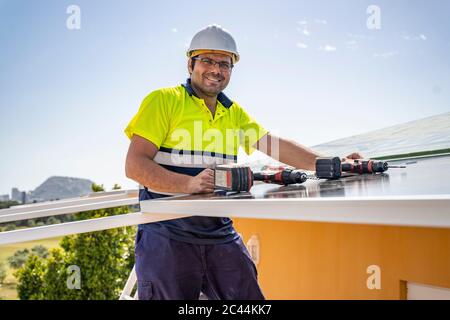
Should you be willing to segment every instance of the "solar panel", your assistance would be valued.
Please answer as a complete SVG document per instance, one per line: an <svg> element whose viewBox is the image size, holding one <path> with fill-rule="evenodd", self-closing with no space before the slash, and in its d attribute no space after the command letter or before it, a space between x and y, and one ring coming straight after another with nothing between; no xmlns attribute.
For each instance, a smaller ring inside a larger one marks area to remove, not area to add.
<svg viewBox="0 0 450 320"><path fill-rule="evenodd" d="M184 195L140 202L142 213L173 213L191 215L248 217L259 218L358 223L450 227L450 156L442 156L403 161L388 161L391 165L408 164L405 169L390 169L382 174L350 175L337 180L308 180L302 184L283 186L261 183L255 184L249 192L227 193L216 192L208 194Z"/></svg>

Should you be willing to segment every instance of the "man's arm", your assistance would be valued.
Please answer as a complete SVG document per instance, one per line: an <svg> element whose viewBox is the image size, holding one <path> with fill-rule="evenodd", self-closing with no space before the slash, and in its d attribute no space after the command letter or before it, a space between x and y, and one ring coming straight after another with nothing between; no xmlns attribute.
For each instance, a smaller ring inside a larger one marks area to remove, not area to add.
<svg viewBox="0 0 450 320"><path fill-rule="evenodd" d="M294 141L275 136L273 134L267 133L256 144L256 148L260 151L268 155L276 160L291 166L295 168L315 171L315 164L316 158L322 156L313 151L313 150Z"/></svg>
<svg viewBox="0 0 450 320"><path fill-rule="evenodd" d="M187 175L177 173L167 170L152 160L158 151L157 146L148 140L137 135L133 135L130 144L126 159L125 171L127 177L155 191L175 193L200 193L213 192L214 188L213 170L209 169L204 169L201 173L194 177Z"/></svg>
<svg viewBox="0 0 450 320"><path fill-rule="evenodd" d="M275 136L273 134L267 133L254 146L260 151L270 156L276 160L291 166L295 168L316 171L315 162L317 157L324 157L321 155L307 147L297 143L294 141ZM355 152L341 159L342 162L348 162L353 163L352 159L359 159L363 158L361 154Z"/></svg>

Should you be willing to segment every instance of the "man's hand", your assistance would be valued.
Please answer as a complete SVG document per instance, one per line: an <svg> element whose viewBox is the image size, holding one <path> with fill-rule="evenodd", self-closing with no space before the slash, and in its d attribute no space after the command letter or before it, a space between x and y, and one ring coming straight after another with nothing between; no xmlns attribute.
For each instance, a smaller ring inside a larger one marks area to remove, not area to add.
<svg viewBox="0 0 450 320"><path fill-rule="evenodd" d="M214 171L211 169L207 168L194 177L191 177L187 186L187 193L193 194L196 193L209 193L214 192Z"/></svg>
<svg viewBox="0 0 450 320"><path fill-rule="evenodd" d="M353 153L352 153L344 158L341 159L341 162L348 162L353 163L353 160L358 159L362 159L363 157L362 155L356 152L355 152Z"/></svg>

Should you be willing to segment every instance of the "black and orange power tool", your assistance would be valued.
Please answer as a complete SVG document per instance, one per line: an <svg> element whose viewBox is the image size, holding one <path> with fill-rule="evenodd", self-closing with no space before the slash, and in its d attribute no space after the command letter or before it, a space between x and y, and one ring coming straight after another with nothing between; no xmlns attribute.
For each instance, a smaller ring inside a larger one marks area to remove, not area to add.
<svg viewBox="0 0 450 320"><path fill-rule="evenodd" d="M390 168L405 168L405 166L397 166L389 165L386 161L366 160L356 159L351 163L345 162L341 163L341 159L338 157L322 157L316 159L316 174L317 178L330 179L337 179L341 177L342 173L365 174L371 174L382 173L386 171Z"/></svg>
<svg viewBox="0 0 450 320"><path fill-rule="evenodd" d="M283 185L302 183L307 180L307 174L300 170L298 170L288 167L280 166L282 167L264 167L262 171L258 172L253 172L250 167L232 164L230 165L218 165L215 169L215 189L229 191L249 191L255 181L260 181L268 183Z"/></svg>

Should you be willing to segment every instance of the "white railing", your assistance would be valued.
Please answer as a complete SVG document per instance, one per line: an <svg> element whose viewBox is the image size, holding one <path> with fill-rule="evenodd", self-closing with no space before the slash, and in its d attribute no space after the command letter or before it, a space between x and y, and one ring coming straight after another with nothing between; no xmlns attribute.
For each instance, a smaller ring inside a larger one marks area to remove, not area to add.
<svg viewBox="0 0 450 320"><path fill-rule="evenodd" d="M66 235L97 231L146 223L177 218L187 216L178 214L174 215L168 214L143 214L140 212L69 222L9 231L0 232L0 245L57 237ZM120 206L135 205L139 203L137 190L123 190L125 191L101 192L95 193L85 197L17 206L7 209L0 210L0 223L9 222L67 214L99 209L111 208Z"/></svg>
<svg viewBox="0 0 450 320"><path fill-rule="evenodd" d="M153 222L178 218L187 216L180 214L143 214L140 212L69 222L9 231L0 232L0 245L16 243L88 232L98 231ZM0 210L0 223L9 222L81 212L91 210L101 209L138 204L138 190L118 190L109 192L97 192L84 197L16 206L6 209ZM137 298L137 289L135 295L131 298L131 293L136 283L136 275L133 267L120 298L122 300Z"/></svg>
<svg viewBox="0 0 450 320"><path fill-rule="evenodd" d="M0 210L0 223L53 216L91 210L108 208L120 206L133 205L138 203L137 194L137 190L127 190L120 193L116 192L98 192L100 195L93 194L75 199L68 199L32 204L11 207L11 208Z"/></svg>

